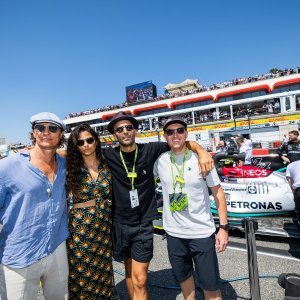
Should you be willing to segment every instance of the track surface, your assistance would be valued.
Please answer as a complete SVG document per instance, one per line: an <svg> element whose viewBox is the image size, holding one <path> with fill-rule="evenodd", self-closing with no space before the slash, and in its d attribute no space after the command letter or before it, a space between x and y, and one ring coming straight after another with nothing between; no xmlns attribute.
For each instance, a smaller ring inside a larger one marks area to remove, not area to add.
<svg viewBox="0 0 300 300"><path fill-rule="evenodd" d="M282 273L296 273L300 274L300 239L260 236L256 236L256 243L259 275L267 275L276 276ZM149 289L150 299L173 299L182 300L183 297L179 289L169 289L165 287L171 287L178 286L174 279L168 259L166 241L163 237L162 231L157 233L154 238L154 257L151 262L149 276ZM244 276L248 278L248 271L246 245L244 234L239 231L230 231L230 241L227 249L224 253L218 254L221 276L225 280L237 279ZM222 284L222 295L224 300L245 299L250 299L249 279L232 281ZM260 278L261 300L282 300L284 297L284 291L278 284L276 278ZM120 263L114 262L115 280L117 290L121 299L128 300L125 284L124 275L124 266ZM200 289L197 293L197 299L203 299ZM44 300L40 293L37 300ZM156 287L152 285L164 286L162 288Z"/></svg>
<svg viewBox="0 0 300 300"><path fill-rule="evenodd" d="M256 240L257 249L258 265L260 275L270 275L275 276L284 273L300 273L300 240L283 238L270 238L263 236L258 236ZM184 299L180 290L153 287L152 284L166 286L176 286L177 284L174 279L168 259L166 247L166 241L161 234L154 237L155 245L154 257L150 264L149 283L149 287L150 299ZM245 239L242 233L238 232L230 232L230 241L227 251L218 255L220 267L221 277L226 280L244 276L248 277L247 255L246 250ZM235 281L223 284L222 291L223 299L250 299L249 279L245 280ZM261 299L283 300L284 296L284 291L278 284L276 278L260 278ZM115 274L115 278L117 289L121 299L128 299L125 286L125 281L123 275ZM122 264L114 262L114 267L116 272L124 272L124 268ZM203 299L201 292L197 291L197 299Z"/></svg>

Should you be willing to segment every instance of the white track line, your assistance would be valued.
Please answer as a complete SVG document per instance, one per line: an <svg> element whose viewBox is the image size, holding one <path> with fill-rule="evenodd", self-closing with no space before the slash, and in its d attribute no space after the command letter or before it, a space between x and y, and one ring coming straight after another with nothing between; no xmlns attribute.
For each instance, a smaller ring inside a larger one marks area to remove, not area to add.
<svg viewBox="0 0 300 300"><path fill-rule="evenodd" d="M261 251L257 251L257 254L259 254L273 257L287 259L287 260L291 260L295 261L300 262L300 259L296 258L291 256L292 257L276 254L272 253L268 253ZM231 246L227 246L227 249L235 250L245 252L247 252L247 249L244 249L239 247ZM154 233L154 236L162 237L162 235Z"/></svg>
<svg viewBox="0 0 300 300"><path fill-rule="evenodd" d="M289 260L292 260L300 262L300 259L293 257L283 256L285 255L279 255L271 253L261 252L263 251L257 251L257 255L258 254L274 257L281 258ZM244 249L237 247L231 246L227 246L227 249L238 250L238 251L247 252L247 251L248 250Z"/></svg>

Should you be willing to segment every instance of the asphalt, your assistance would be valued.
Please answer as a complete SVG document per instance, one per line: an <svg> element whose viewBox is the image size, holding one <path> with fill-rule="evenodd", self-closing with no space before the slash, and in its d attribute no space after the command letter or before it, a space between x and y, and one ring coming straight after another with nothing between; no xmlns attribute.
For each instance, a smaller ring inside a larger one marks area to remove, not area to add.
<svg viewBox="0 0 300 300"><path fill-rule="evenodd" d="M258 270L260 276L259 281L261 300L282 300L286 291L278 285L277 280L278 275L282 273L296 273L300 274L300 240L276 238L258 237L256 241ZM222 295L223 299L251 299L248 268L248 261L245 243L245 237L241 234L231 233L229 247L224 253L218 254L221 278L225 281L222 286ZM149 269L148 284L150 299L184 299L174 278L168 259L166 245L166 240L160 235L154 236L154 257L151 262ZM124 277L124 266L120 263L114 262L115 278L116 288L118 292L120 299L125 300L129 299L127 295ZM197 292L197 299L203 299L200 288Z"/></svg>
<svg viewBox="0 0 300 300"><path fill-rule="evenodd" d="M285 294L285 290L279 286L277 277L282 273L295 273L300 274L300 239L278 238L262 236L257 236L255 243L259 276L260 296L262 300L282 300ZM248 276L248 261L244 234L230 231L230 242L226 251L218 255L221 277L224 281L222 288L222 294L223 300L247 299L251 299L250 286ZM154 256L150 264L148 280L148 287L150 299L157 300L180 300L184 299L172 273L167 254L166 241L162 235L154 235ZM124 276L124 267L122 263L114 262L114 269L116 289L120 300L128 300ZM197 288L196 299L204 299L201 290ZM37 299L42 300L44 299L40 292Z"/></svg>

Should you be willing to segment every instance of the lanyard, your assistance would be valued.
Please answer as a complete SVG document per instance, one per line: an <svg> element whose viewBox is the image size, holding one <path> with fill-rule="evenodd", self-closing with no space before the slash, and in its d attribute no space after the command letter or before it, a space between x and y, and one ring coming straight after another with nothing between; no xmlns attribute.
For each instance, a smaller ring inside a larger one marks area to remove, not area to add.
<svg viewBox="0 0 300 300"><path fill-rule="evenodd" d="M170 161L172 177L173 189L173 193L175 193L175 189L177 182L180 184L180 193L182 193L182 190L184 182L184 170L185 162L189 151L190 150L186 149L184 154L182 166L181 168L178 166L175 160L174 155L172 151L170 151ZM173 164L174 164L178 172L179 176L180 177L176 176L174 180L174 177Z"/></svg>
<svg viewBox="0 0 300 300"><path fill-rule="evenodd" d="M134 181L136 176L135 169L135 165L138 153L138 146L136 146L135 154L134 158L133 169L132 167L132 172L129 172L125 162L123 156L121 149L120 150L120 157L127 174L127 177L130 178L131 183L132 187L132 190L134 190Z"/></svg>

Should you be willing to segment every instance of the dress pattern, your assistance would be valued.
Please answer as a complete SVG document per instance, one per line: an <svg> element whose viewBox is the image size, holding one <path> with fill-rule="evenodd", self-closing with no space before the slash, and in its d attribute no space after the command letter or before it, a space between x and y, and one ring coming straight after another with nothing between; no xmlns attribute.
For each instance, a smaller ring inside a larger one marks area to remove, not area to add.
<svg viewBox="0 0 300 300"><path fill-rule="evenodd" d="M73 203L80 203L95 199L96 201L96 206L81 208L71 209L69 215L69 229L70 235L67 241L68 256L69 262L69 299L82 299L89 300L110 299L112 294L113 273L112 262L111 220L111 182L112 176L106 164L98 167L99 173L95 183L86 168L82 168L82 179L79 199L73 199Z"/></svg>

